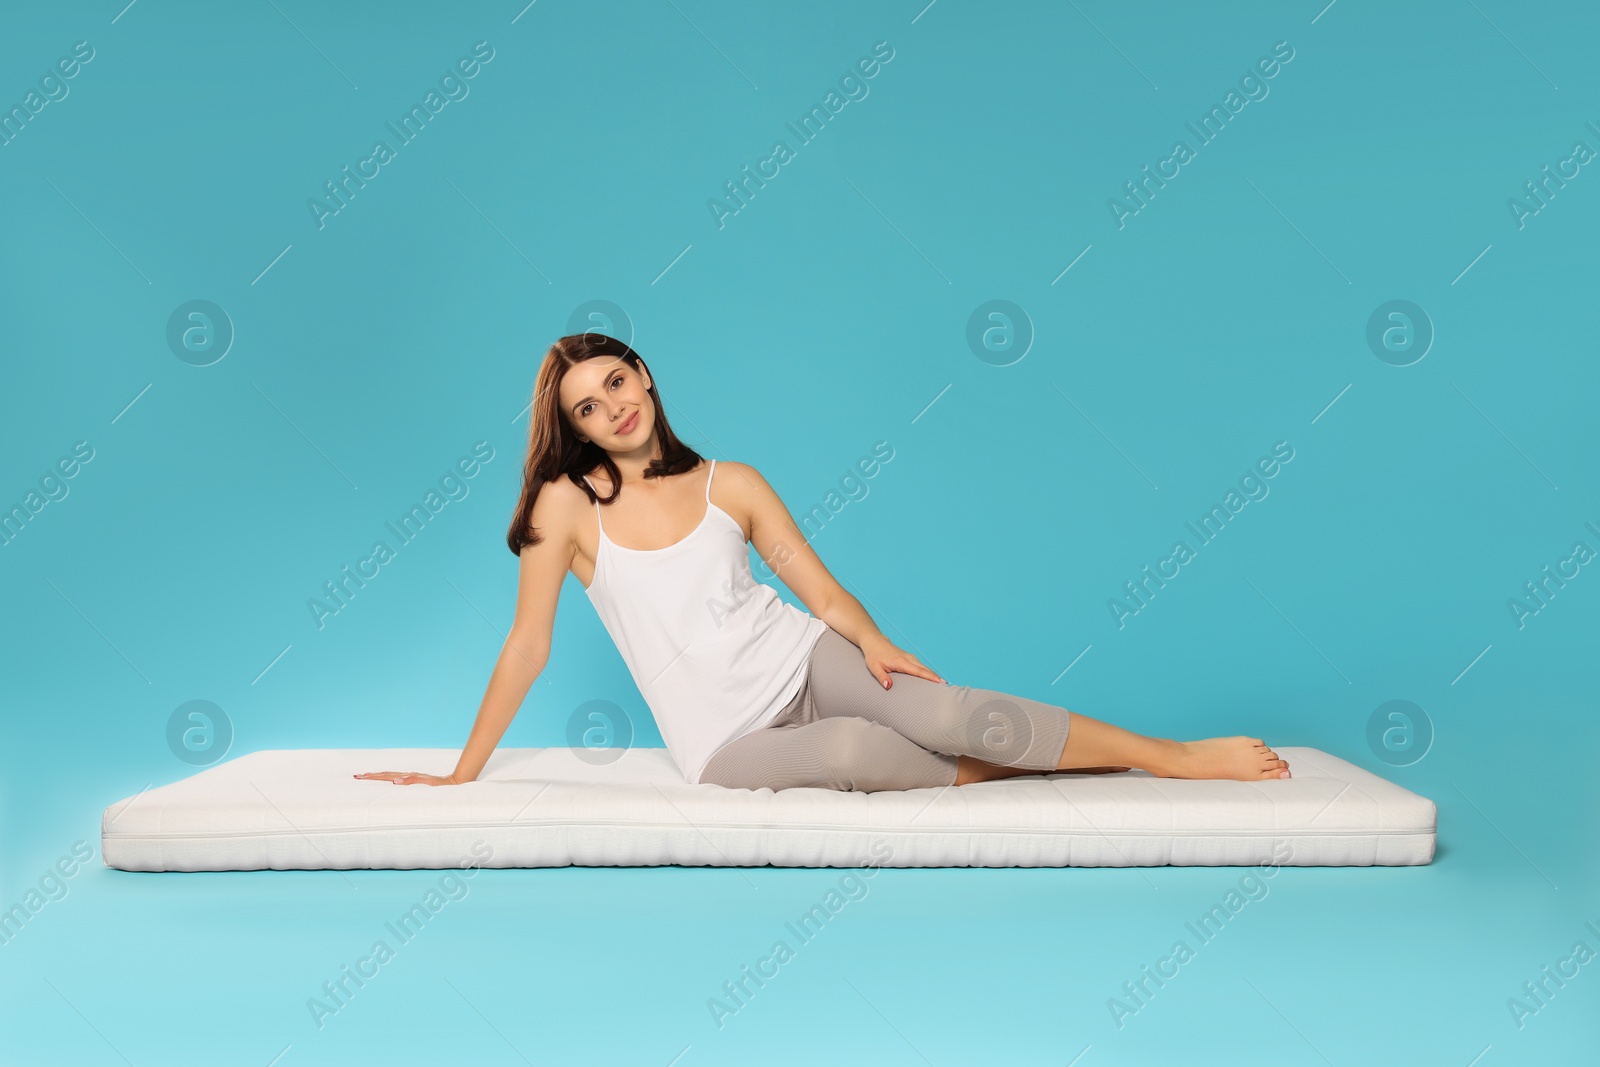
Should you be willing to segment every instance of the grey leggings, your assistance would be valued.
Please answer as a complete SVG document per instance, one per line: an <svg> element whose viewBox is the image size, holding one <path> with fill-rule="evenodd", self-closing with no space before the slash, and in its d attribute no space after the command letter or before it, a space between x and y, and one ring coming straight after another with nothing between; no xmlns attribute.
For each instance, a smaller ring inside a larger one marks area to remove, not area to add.
<svg viewBox="0 0 1600 1067"><path fill-rule="evenodd" d="M867 667L862 650L830 627L823 632L813 649L800 691L770 723L723 746L709 759L698 781L735 788L778 790L803 786L865 792L952 785L957 773L957 755L971 756L990 763L1048 773L1056 769L1070 729L1069 712L1062 707L986 689L942 684L902 673L892 674L892 688L885 690Z"/></svg>

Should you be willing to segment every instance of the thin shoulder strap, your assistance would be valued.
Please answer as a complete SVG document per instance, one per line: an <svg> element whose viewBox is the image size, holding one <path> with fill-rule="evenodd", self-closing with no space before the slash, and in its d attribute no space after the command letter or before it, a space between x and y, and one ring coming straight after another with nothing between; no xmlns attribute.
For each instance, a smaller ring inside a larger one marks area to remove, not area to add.
<svg viewBox="0 0 1600 1067"><path fill-rule="evenodd" d="M597 497L594 502L596 511L597 523L600 532L603 536L603 524L601 521L601 509ZM582 476L584 480L596 494L598 497L598 491L594 489L593 483L586 474Z"/></svg>
<svg viewBox="0 0 1600 1067"><path fill-rule="evenodd" d="M706 486L706 501L709 506L710 503L710 493L711 481L714 474L716 459L711 459Z"/></svg>

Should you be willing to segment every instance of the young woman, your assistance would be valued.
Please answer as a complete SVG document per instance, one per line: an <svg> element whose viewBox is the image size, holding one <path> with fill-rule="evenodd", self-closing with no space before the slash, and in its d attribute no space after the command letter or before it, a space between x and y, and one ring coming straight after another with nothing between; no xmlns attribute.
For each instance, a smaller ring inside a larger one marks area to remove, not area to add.
<svg viewBox="0 0 1600 1067"><path fill-rule="evenodd" d="M862 791L960 785L1019 775L1116 772L1138 767L1160 777L1256 781L1289 777L1288 764L1258 738L1237 736L1185 742L1141 735L1057 706L992 690L952 685L887 639L861 605L827 571L776 493L755 469L742 463L706 461L677 438L669 425L653 377L631 346L588 332L561 338L550 347L537 374L522 491L506 541L520 561L516 613L463 752L449 775L388 771L355 775L400 784L449 785L475 781L548 658L559 591L569 570L583 585L654 717L670 754L687 781L750 789L804 786ZM750 573L749 545L809 610L788 605Z"/></svg>

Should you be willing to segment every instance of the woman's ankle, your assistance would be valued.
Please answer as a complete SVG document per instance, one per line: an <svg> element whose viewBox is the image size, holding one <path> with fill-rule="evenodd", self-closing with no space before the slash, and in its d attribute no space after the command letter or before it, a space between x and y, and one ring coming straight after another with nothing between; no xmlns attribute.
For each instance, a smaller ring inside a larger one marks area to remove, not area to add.
<svg viewBox="0 0 1600 1067"><path fill-rule="evenodd" d="M1179 772L1186 766L1190 758L1189 749L1184 742L1166 738L1150 738L1155 743L1151 748L1151 753L1139 768L1157 777L1181 777Z"/></svg>

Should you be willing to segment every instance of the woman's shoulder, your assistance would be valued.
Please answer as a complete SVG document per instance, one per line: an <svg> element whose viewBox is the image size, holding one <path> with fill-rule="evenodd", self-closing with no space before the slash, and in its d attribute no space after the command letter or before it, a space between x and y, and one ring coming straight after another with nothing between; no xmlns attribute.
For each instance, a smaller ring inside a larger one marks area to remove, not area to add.
<svg viewBox="0 0 1600 1067"><path fill-rule="evenodd" d="M583 493L564 474L541 485L531 505L524 534L525 544L547 544L552 535L561 543L575 543L580 525L582 510L591 506Z"/></svg>
<svg viewBox="0 0 1600 1067"><path fill-rule="evenodd" d="M592 507L588 496L564 474L544 484L535 505L534 510L536 518L543 510L550 519L558 518L568 525L585 509Z"/></svg>
<svg viewBox="0 0 1600 1067"><path fill-rule="evenodd" d="M716 477L719 485L724 484L735 484L746 487L766 487L766 481L759 469L749 464L731 460L717 459L716 464Z"/></svg>

